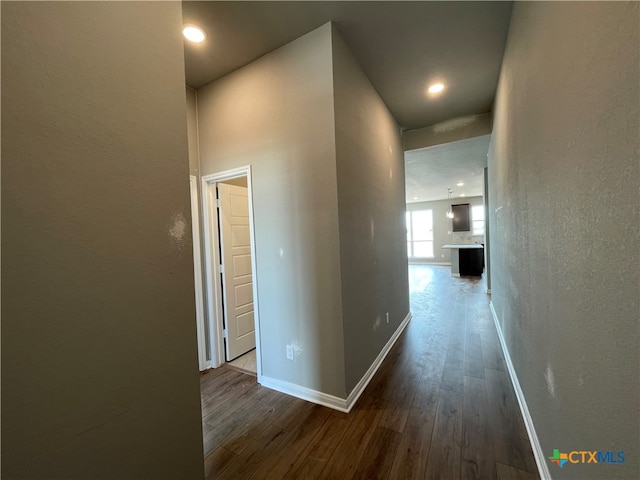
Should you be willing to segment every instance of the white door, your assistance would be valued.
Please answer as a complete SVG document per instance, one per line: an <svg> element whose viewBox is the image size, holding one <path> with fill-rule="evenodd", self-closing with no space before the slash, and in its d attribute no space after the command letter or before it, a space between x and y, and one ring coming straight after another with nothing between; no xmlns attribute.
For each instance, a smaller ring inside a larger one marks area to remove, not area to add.
<svg viewBox="0 0 640 480"><path fill-rule="evenodd" d="M220 202L220 237L223 265L223 283L226 361L230 361L256 347L253 296L251 251L250 240L248 188L220 183L218 187L218 195Z"/></svg>

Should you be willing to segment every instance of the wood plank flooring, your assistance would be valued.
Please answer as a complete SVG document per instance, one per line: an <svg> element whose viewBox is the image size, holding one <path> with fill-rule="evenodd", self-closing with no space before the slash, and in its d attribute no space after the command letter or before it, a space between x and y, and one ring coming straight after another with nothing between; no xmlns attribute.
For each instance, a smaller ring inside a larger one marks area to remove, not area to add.
<svg viewBox="0 0 640 480"><path fill-rule="evenodd" d="M411 265L410 278L412 320L351 412L345 414L261 387L253 377L224 366L201 375L201 388L206 474L208 479L498 479L538 479L535 462L514 392L510 382L489 308L483 280L476 278L452 278L447 266Z"/></svg>
<svg viewBox="0 0 640 480"><path fill-rule="evenodd" d="M227 366L239 371L256 376L257 368L256 349L254 349L230 362L225 363Z"/></svg>

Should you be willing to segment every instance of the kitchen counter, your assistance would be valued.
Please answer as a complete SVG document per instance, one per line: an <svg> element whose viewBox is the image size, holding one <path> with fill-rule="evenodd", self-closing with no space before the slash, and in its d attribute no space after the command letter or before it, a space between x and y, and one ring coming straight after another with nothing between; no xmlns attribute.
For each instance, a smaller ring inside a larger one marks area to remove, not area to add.
<svg viewBox="0 0 640 480"><path fill-rule="evenodd" d="M451 275L458 277L462 275L477 276L481 276L484 269L484 246L480 244L447 244L442 246L443 249L451 249Z"/></svg>

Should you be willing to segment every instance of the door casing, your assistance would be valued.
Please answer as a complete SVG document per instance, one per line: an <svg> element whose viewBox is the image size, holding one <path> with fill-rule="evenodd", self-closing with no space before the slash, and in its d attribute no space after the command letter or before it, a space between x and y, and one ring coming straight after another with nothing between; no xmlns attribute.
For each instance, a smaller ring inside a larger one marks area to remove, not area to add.
<svg viewBox="0 0 640 480"><path fill-rule="evenodd" d="M210 367L210 362L207 358L206 352L204 298L203 296L204 286L202 271L200 235L200 229L197 184L197 177L190 174L191 212L192 222L193 257L194 261L194 278L196 313L197 338L198 346L198 356L199 370L204 371Z"/></svg>
<svg viewBox="0 0 640 480"><path fill-rule="evenodd" d="M249 212L249 220L251 251L251 259L253 278L254 316L256 341L257 381L261 383L262 372L261 363L261 344L258 287L258 272L256 266L255 237L251 165L203 176L201 181L204 240L207 311L207 317L210 334L211 367L215 368L225 363L223 328L222 286L220 275L220 266L222 262L219 252L218 213L216 197L216 183L242 177L247 177Z"/></svg>

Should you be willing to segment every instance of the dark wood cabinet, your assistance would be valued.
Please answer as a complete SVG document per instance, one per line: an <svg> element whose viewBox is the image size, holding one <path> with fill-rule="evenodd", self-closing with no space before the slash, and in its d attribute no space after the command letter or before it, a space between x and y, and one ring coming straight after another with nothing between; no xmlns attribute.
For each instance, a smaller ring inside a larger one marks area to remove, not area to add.
<svg viewBox="0 0 640 480"><path fill-rule="evenodd" d="M455 232L470 231L470 204L460 204L452 205L453 220L452 221L452 230Z"/></svg>
<svg viewBox="0 0 640 480"><path fill-rule="evenodd" d="M459 249L459 272L461 276L481 276L484 269L484 248L475 248L473 249Z"/></svg>

